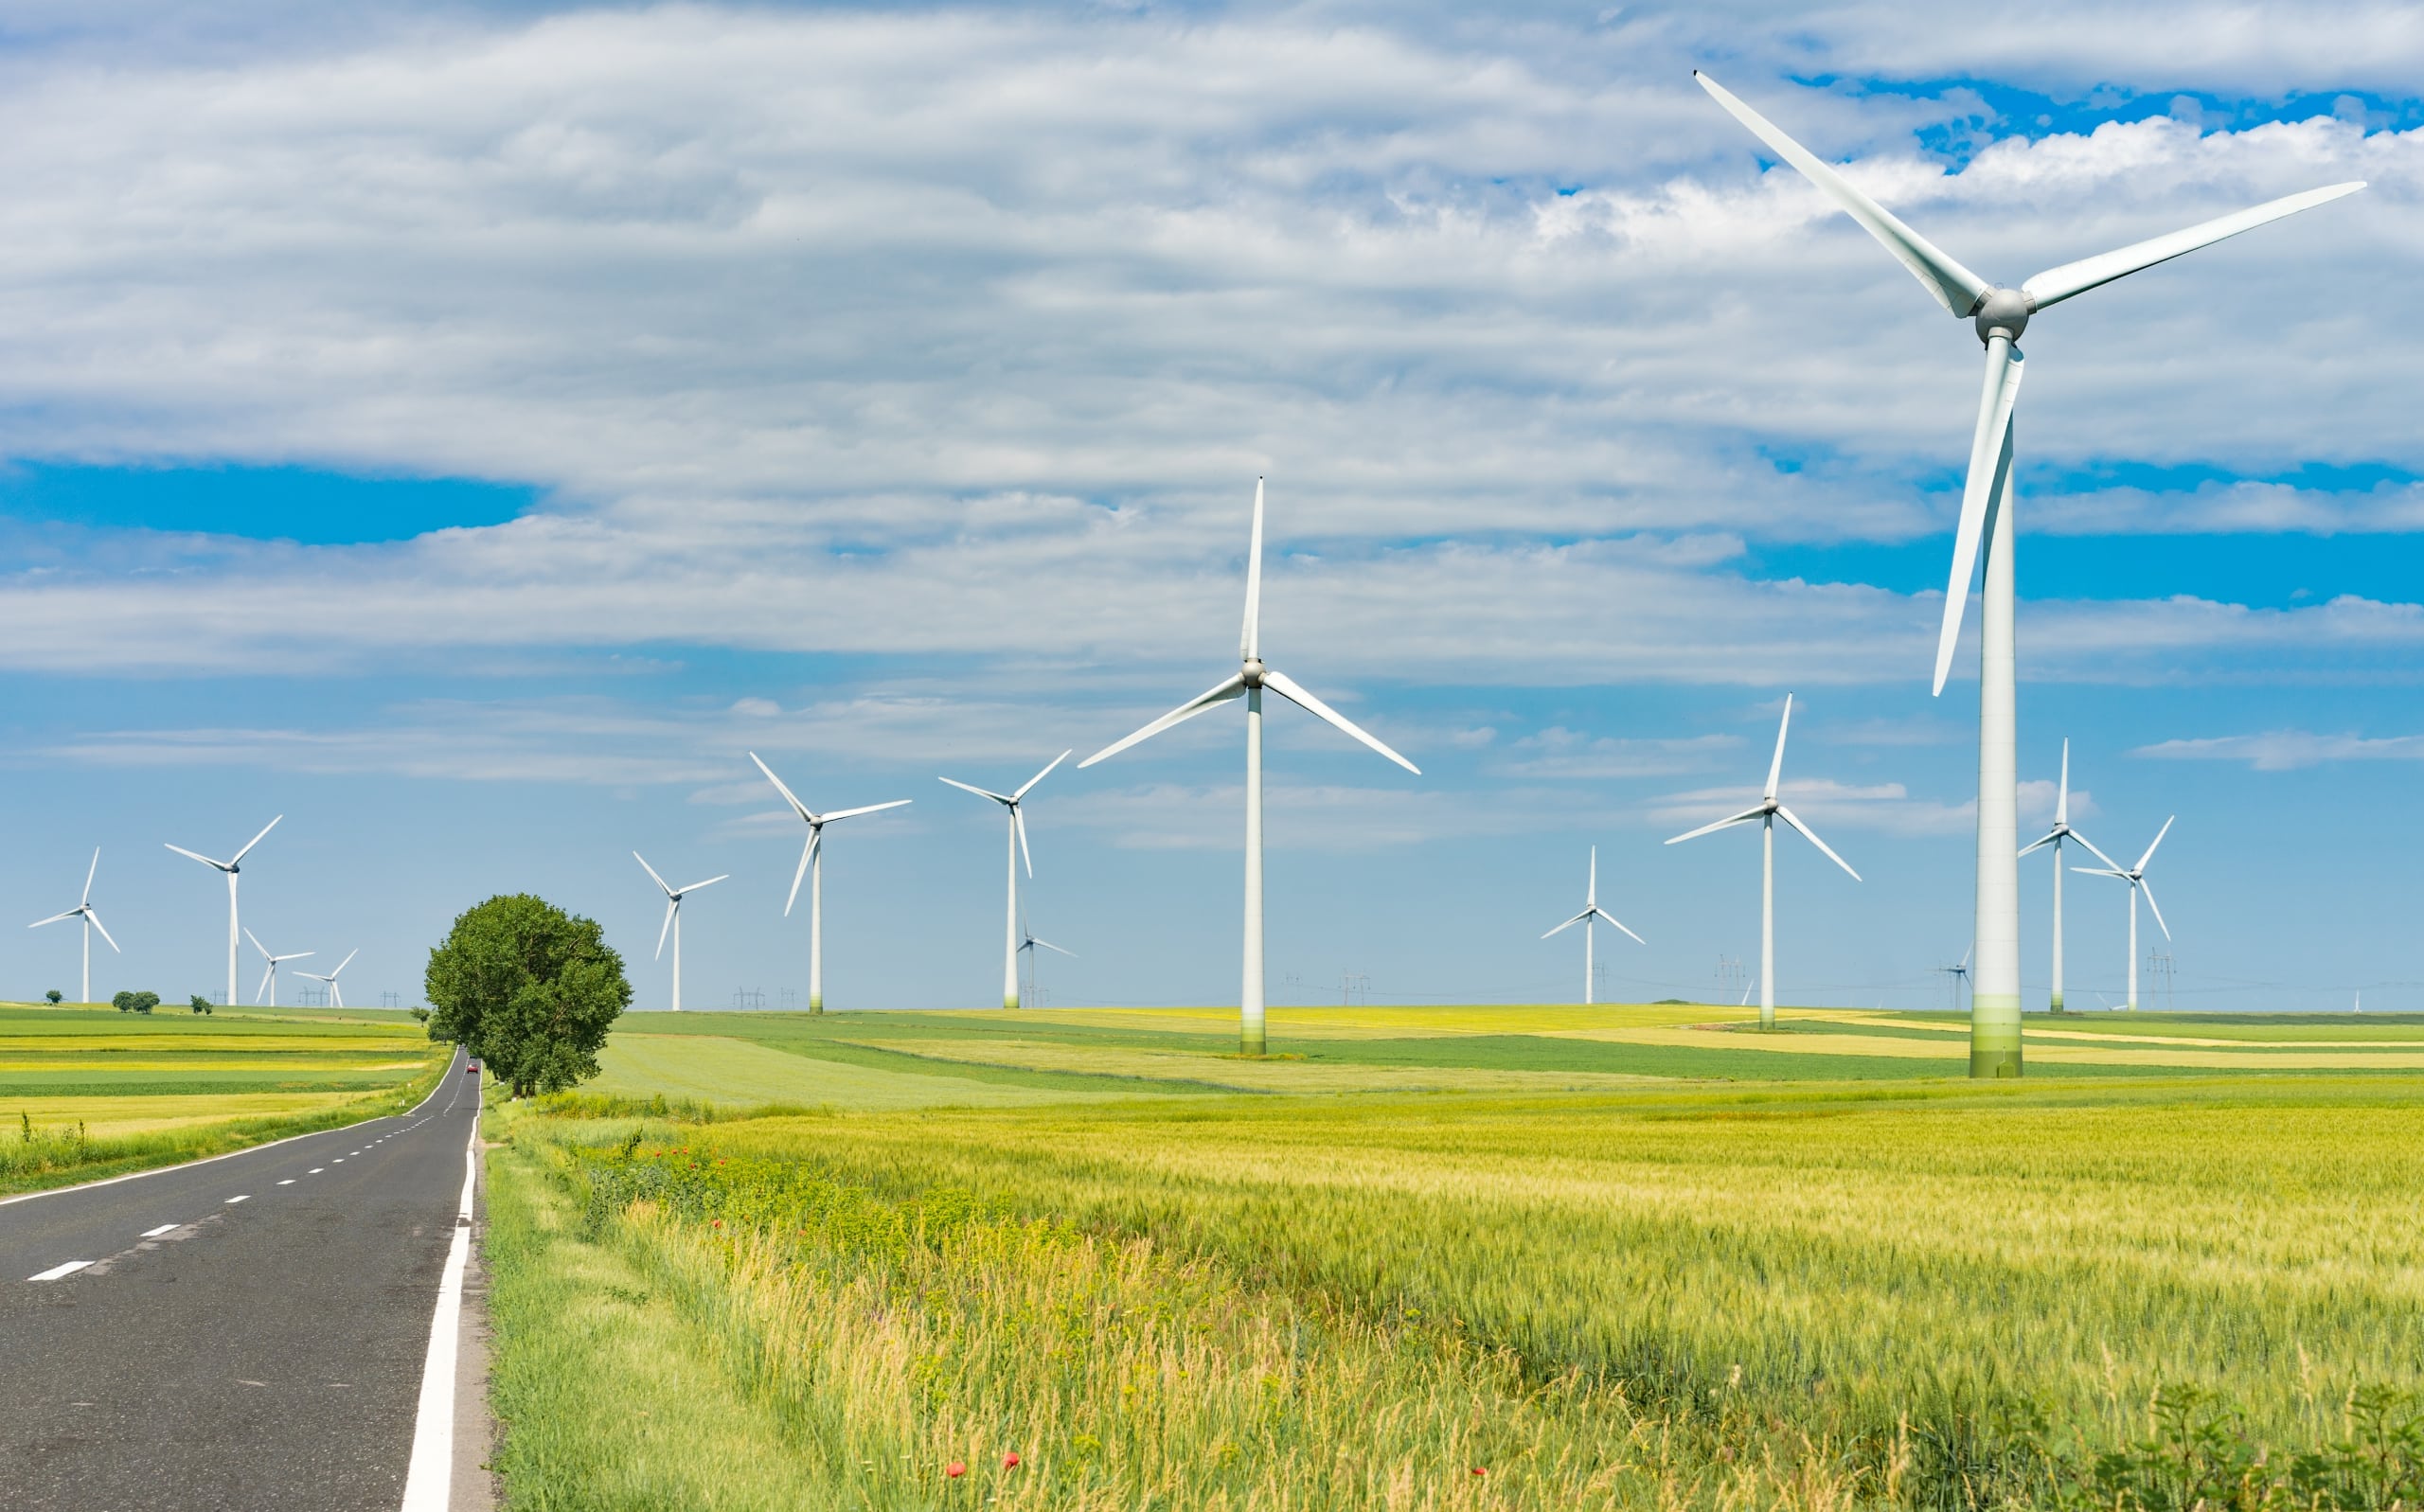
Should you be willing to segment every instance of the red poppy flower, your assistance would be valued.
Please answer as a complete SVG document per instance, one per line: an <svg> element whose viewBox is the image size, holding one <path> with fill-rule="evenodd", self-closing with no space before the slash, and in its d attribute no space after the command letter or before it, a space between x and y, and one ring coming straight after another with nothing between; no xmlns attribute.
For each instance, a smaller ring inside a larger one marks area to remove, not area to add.
<svg viewBox="0 0 2424 1512"><path fill-rule="evenodd" d="M961 1462L953 1462L947 1465L946 1473L949 1478L955 1479L962 1477L966 1472L966 1465Z"/></svg>
<svg viewBox="0 0 2424 1512"><path fill-rule="evenodd" d="M1470 1469L1471 1476L1484 1476L1488 1473L1485 1468L1475 1467Z"/></svg>
<svg viewBox="0 0 2424 1512"><path fill-rule="evenodd" d="M1016 1468L1022 1464L1021 1456L1015 1450L1005 1455L1004 1463L1005 1468Z"/></svg>

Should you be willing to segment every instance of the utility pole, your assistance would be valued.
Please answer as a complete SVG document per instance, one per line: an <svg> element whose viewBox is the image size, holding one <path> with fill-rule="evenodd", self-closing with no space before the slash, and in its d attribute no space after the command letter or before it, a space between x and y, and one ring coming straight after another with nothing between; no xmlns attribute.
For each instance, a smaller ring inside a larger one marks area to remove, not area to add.
<svg viewBox="0 0 2424 1512"><path fill-rule="evenodd" d="M2172 954L2167 952L2157 952L2149 951L2149 974L2156 979L2164 995L2166 1011L2174 1011L2173 983L2175 964Z"/></svg>
<svg viewBox="0 0 2424 1512"><path fill-rule="evenodd" d="M1351 972L1342 972L1342 1006L1354 1006L1357 993L1362 993L1367 1005L1369 997L1369 975Z"/></svg>

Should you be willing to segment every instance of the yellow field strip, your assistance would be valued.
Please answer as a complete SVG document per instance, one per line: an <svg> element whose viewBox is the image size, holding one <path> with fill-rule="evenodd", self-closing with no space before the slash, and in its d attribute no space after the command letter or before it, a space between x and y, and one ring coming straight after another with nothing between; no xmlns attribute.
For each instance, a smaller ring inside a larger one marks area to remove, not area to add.
<svg viewBox="0 0 2424 1512"><path fill-rule="evenodd" d="M866 1041L867 1047L928 1058L1032 1070L1187 1081L1256 1092L1476 1091L1544 1092L1565 1090L1602 1090L1669 1081L1669 1077L1618 1073L1503 1070L1456 1067L1399 1067L1235 1058L1186 1051L1167 1052L1043 1041L928 1042L905 1053L897 1042Z"/></svg>
<svg viewBox="0 0 2424 1512"><path fill-rule="evenodd" d="M82 1125L93 1137L142 1133L238 1120L311 1112L376 1094L360 1093L261 1093L254 1094L166 1094L119 1096L11 1096L0 1101L0 1118L13 1126L22 1112L40 1133ZM0 1137L15 1137L11 1130L0 1128Z"/></svg>

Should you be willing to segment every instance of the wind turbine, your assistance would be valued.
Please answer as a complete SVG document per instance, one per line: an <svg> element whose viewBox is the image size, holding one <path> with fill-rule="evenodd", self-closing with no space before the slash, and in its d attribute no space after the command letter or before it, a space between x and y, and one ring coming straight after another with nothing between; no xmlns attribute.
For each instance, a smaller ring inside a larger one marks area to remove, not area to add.
<svg viewBox="0 0 2424 1512"><path fill-rule="evenodd" d="M1773 954L1773 824L1779 817L1858 881L1859 875L1777 799L1777 794L1792 701L1788 693L1779 728L1779 735L1760 806L1669 839L1666 844L1671 845L1756 820L1761 823L1763 834L1762 925L1762 963L1758 985L1760 999L1760 1028L1771 1031L1775 1025Z"/></svg>
<svg viewBox="0 0 2424 1512"><path fill-rule="evenodd" d="M2114 877L2130 883L2128 1010L2135 1012L2138 1005L2137 898L2142 892L2166 940L2170 939L2167 928L2145 878L2147 866L2176 818L2176 814L2168 819L2134 867L2072 868L2084 874Z"/></svg>
<svg viewBox="0 0 2424 1512"><path fill-rule="evenodd" d="M2063 741L2056 816L2050 831L2017 853L2021 858L2043 846L2053 846L2053 918L2050 1012L2059 1015L2065 1011L2064 986L2063 915L2061 845L2066 839L2076 841L2111 868L2118 865L2070 826L2067 817L2068 740Z"/></svg>
<svg viewBox="0 0 2424 1512"><path fill-rule="evenodd" d="M1007 899L1006 922L1004 1008L1016 1011L1021 1005L1017 963L1022 946L1018 889L1020 862L1025 859L1028 876L1032 878L1032 866L1021 805L1025 796L1072 752L1065 751L1012 793L1006 795L946 777L938 778L947 784L993 801L1005 807L1008 818Z"/></svg>
<svg viewBox="0 0 2424 1512"><path fill-rule="evenodd" d="M1591 1005L1594 1001L1594 952L1593 925L1594 921L1604 921L1641 943L1646 943L1640 936L1595 903L1595 845L1591 847L1585 909L1541 936L1545 939L1578 923L1585 928L1586 954L1584 1005Z"/></svg>
<svg viewBox="0 0 2424 1512"><path fill-rule="evenodd" d="M1244 907L1240 1017L1242 1053L1260 1056L1265 1050L1263 849L1262 695L1267 687L1417 776L1420 769L1282 673L1267 666L1259 652L1259 611L1264 525L1264 483L1257 479L1251 532L1245 606L1239 650L1241 669L1190 701L1080 762L1081 770L1219 704L1242 698L1246 703Z"/></svg>
<svg viewBox="0 0 2424 1512"><path fill-rule="evenodd" d="M682 1011L681 950L679 917L681 902L686 896L727 878L731 874L724 874L677 889L669 886L635 850L634 857L665 894L668 900L668 907L654 958L663 958L667 935L669 931L673 945L671 1011Z"/></svg>
<svg viewBox="0 0 2424 1512"><path fill-rule="evenodd" d="M244 930L244 937L252 942L265 960L265 973L260 987L257 991L257 1000L262 1005L276 1006L275 991L277 967L284 962L308 957L314 953L311 952L275 954L268 951L249 930Z"/></svg>
<svg viewBox="0 0 2424 1512"><path fill-rule="evenodd" d="M334 1006L344 1008L341 988L338 984L338 976L358 953L358 949L353 951L330 972L324 974L298 971L298 975L313 980L320 980L330 993Z"/></svg>
<svg viewBox="0 0 2424 1512"><path fill-rule="evenodd" d="M76 908L33 923L29 928L37 928L73 918L80 918L82 922L82 982L80 1003L93 1002L90 987L90 939L94 930L98 929L115 952L119 951L91 906L89 897L98 866L98 847L96 848L80 903Z"/></svg>
<svg viewBox="0 0 2424 1512"><path fill-rule="evenodd" d="M787 916L795 901L804 876L811 876L810 1014L823 1013L822 992L821 836L824 826L835 821L904 806L915 800L900 800L818 814L805 807L753 751L750 758L782 795L799 818L809 826L809 835L783 914Z"/></svg>
<svg viewBox="0 0 2424 1512"><path fill-rule="evenodd" d="M2291 195L2126 247L2040 272L2016 289L1991 285L1916 233L1739 99L1696 70L1694 77L1717 102L1810 181L1898 258L1950 314L1970 320L1986 350L1985 375L1953 552L1933 684L1940 696L1953 656L1974 571L1984 548L1976 910L1977 976L1972 997L1971 1076L2016 1076L2022 1074L2017 856L2017 762L2015 745L2013 411L2024 362L2016 344L2034 313L2094 288L2363 187L2362 182L2345 183Z"/></svg>
<svg viewBox="0 0 2424 1512"><path fill-rule="evenodd" d="M1935 968L1938 972L1947 975L1952 984L1954 1012L1959 1012L1962 987L1970 981L1970 958L1974 951L1974 945L1966 952L1957 965Z"/></svg>
<svg viewBox="0 0 2424 1512"><path fill-rule="evenodd" d="M228 861L223 863L173 845L167 845L167 848L223 872L227 881L229 902L227 1004L232 1006L238 1003L237 979L239 947L238 883L241 861L282 819L282 814L274 819Z"/></svg>
<svg viewBox="0 0 2424 1512"><path fill-rule="evenodd" d="M1076 953L1035 936L1026 928L1021 927L1022 940L1017 948L1019 952L1028 955L1030 975L1037 958L1033 952L1038 949L1049 950L1076 959Z"/></svg>

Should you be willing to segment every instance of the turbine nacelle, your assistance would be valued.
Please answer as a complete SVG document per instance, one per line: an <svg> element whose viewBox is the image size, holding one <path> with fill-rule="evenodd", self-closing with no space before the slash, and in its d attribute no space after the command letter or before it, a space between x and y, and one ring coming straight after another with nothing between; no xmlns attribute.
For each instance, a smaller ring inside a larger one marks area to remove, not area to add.
<svg viewBox="0 0 2424 1512"><path fill-rule="evenodd" d="M1243 686L1250 689L1257 689L1263 686L1269 670L1265 663L1259 657L1248 657L1242 662L1239 679Z"/></svg>
<svg viewBox="0 0 2424 1512"><path fill-rule="evenodd" d="M2036 308L2034 300L2023 290L1998 286L1987 291L1971 315L1980 341L1984 346L1999 333L2016 345Z"/></svg>

